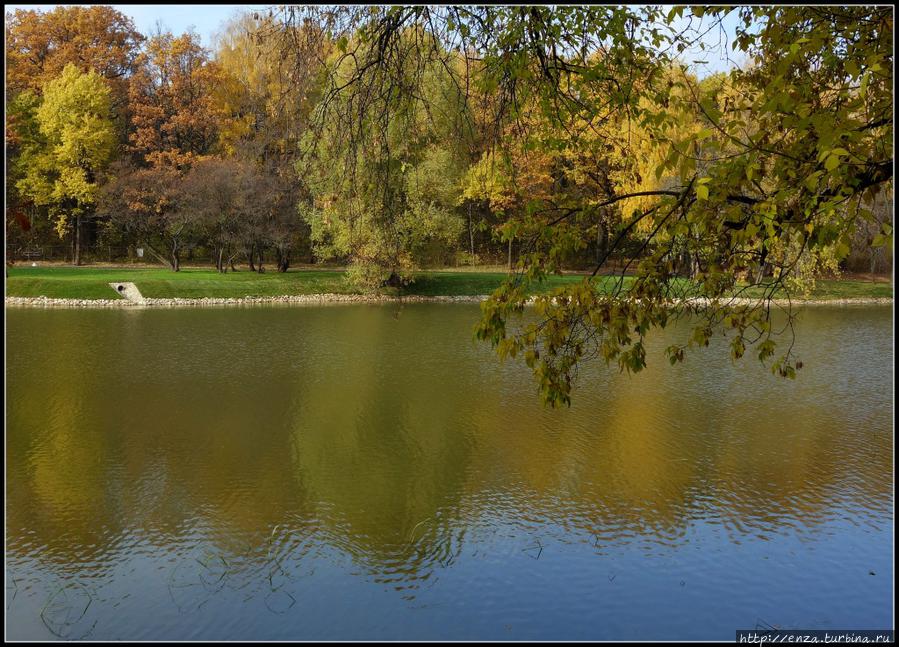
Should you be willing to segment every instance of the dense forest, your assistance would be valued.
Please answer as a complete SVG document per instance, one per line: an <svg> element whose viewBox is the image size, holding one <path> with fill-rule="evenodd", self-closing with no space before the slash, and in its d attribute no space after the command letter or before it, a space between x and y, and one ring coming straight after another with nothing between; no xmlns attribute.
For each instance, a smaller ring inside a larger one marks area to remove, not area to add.
<svg viewBox="0 0 899 647"><path fill-rule="evenodd" d="M821 273L888 271L892 263L892 9L888 7L283 7L245 13L227 23L207 50L196 33L139 33L130 19L109 6L9 12L6 17L7 256L39 248L77 263L132 257L137 249L177 272L184 262L212 263L220 272L286 270L297 261L345 264L354 283L372 290L409 283L418 267L507 263L516 276L486 304L478 333L504 354L523 354L551 402L565 402L578 360L595 354L633 371L643 366L642 335L669 320L672 298L701 297L705 305L688 308L703 319L689 343L668 349L672 363L682 360L686 346L707 344L713 325L731 329L734 357L756 343L760 360L775 354L770 303L735 313L716 304L746 284L762 288L766 297L805 287ZM589 280L536 304L543 323L507 332L507 317L522 311L529 283L566 268L614 281L633 273L631 287L598 292ZM709 33L722 32L720 49L741 59L731 72L697 76ZM788 350L773 366L784 376L798 368ZM736 18L731 33L723 33L726 18Z"/></svg>
<svg viewBox="0 0 899 647"><path fill-rule="evenodd" d="M501 100L499 88L492 97L463 92L481 81L470 57L452 51L426 61L420 34L407 34L407 74L427 92L428 101L407 112L397 110L395 127L360 144L381 146L400 167L394 186L380 186L403 211L386 241L376 219L382 209L370 176L341 174L343 135L311 121L328 82L326 65L347 67L347 37L327 37L325 22L279 20L283 15L247 13L225 25L210 52L202 47L197 33L140 35L129 18L110 7L59 7L49 12L17 10L7 16L7 238L15 248L47 247L79 263L88 248L99 258L140 246L176 271L184 257L198 254L224 272L237 262L257 271L269 257L279 271L288 269L292 254L305 260L358 261L360 277L371 271L364 260L390 256L398 272L419 265L473 264L516 259L513 225L530 200L576 192L588 200L614 192L663 186L664 181L646 181L663 150L653 145L650 129L613 121L587 131L577 150L519 145L499 154L491 149L487 121L493 108L473 100ZM678 101L678 136L705 132L701 111L683 103L685 92L695 92L698 100L721 98L727 79L722 73L700 80L671 66L666 72L672 91L663 101ZM580 223L582 248L565 256L567 266L586 267L603 256L622 216L618 208L604 208ZM889 269L889 255L869 245L880 229L860 222L844 265L864 272ZM287 41L315 44L301 68L281 49ZM377 175L377 150L365 151L353 171ZM537 127L537 107L526 106L516 127ZM883 196L872 204L879 221L889 220L891 200ZM639 246L642 236L636 230L620 248ZM300 156L311 147L316 154L314 163L304 164Z"/></svg>

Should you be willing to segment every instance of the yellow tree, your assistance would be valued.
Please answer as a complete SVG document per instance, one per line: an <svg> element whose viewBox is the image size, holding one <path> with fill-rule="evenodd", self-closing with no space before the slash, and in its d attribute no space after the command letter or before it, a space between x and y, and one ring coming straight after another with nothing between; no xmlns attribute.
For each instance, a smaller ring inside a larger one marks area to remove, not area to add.
<svg viewBox="0 0 899 647"><path fill-rule="evenodd" d="M284 38L311 39L310 26L284 26L268 16L247 12L228 23L218 37L215 48L216 60L223 73L214 95L221 109L234 117L221 130L222 145L227 153L245 153L265 159L293 157L323 83L321 70L314 60L326 56L331 43L326 39L318 39L315 53L309 55L309 60L296 64L282 56L280 42Z"/></svg>
<svg viewBox="0 0 899 647"><path fill-rule="evenodd" d="M43 90L43 99L35 113L41 140L29 148L20 161L23 174L16 187L39 205L47 206L61 238L69 232L73 232L74 262L78 266L81 261L81 226L84 219L92 214L97 196L98 176L111 160L116 150L116 131L111 116L111 90L97 72L82 73L71 63L64 68L60 77L48 83Z"/></svg>
<svg viewBox="0 0 899 647"><path fill-rule="evenodd" d="M11 233L31 230L28 240L42 235L46 228L36 224L34 217L42 210L15 188L21 178L19 159L35 140L34 110L45 85L60 75L67 64L73 64L82 72L94 70L105 79L112 90L112 108L119 137L123 142L126 136L128 79L144 38L136 29L131 19L109 6L59 6L47 11L17 9L6 14L5 29L7 121L6 125L7 187L8 222L18 221ZM30 211L32 218L25 217Z"/></svg>

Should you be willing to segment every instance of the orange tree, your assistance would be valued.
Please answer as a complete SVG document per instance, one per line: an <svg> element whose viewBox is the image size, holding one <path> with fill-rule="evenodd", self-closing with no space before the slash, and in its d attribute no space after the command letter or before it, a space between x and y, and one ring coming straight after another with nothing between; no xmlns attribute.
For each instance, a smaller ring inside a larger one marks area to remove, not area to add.
<svg viewBox="0 0 899 647"><path fill-rule="evenodd" d="M132 115L131 149L141 162L152 165L169 164L183 169L188 167L196 158L213 152L219 144L220 133L230 116L214 97L223 79L222 69L209 57L208 52L201 46L198 35L189 32L177 37L169 32L150 37L136 64L137 70L130 79L129 96Z"/></svg>

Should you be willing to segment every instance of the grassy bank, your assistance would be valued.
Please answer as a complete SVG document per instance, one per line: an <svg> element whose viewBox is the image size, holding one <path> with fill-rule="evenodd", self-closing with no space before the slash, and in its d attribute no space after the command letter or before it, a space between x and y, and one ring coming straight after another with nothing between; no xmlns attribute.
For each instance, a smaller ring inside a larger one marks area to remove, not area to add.
<svg viewBox="0 0 899 647"><path fill-rule="evenodd" d="M146 298L196 298L205 297L228 298L321 294L355 294L360 292L346 280L343 272L332 270L298 270L285 273L267 272L263 274L241 271L222 274L207 269L185 269L176 273L163 268L153 269L74 267L14 267L9 269L6 287L8 296L86 299L107 299L118 297L107 283L121 281L133 282ZM506 274L498 272L441 271L419 273L414 283L403 290L391 293L428 296L460 296L488 294L500 285ZM579 276L552 277L548 284L550 288L566 283L581 280Z"/></svg>
<svg viewBox="0 0 899 647"><path fill-rule="evenodd" d="M82 299L109 299L118 297L107 283L119 281L132 281L146 298L196 298L205 297L228 298L321 294L325 293L346 294L359 293L346 280L342 272L331 270L297 270L282 274L271 272L260 274L244 271L222 274L207 269L186 269L176 273L163 268L145 269L102 267L14 267L9 269L6 284L6 296ZM397 294L429 296L463 296L488 294L500 285L506 274L498 272L447 271L433 271L417 273L415 282ZM855 280L821 280L809 298L818 299L892 298L892 283ZM578 275L552 276L542 289L549 289L583 279Z"/></svg>

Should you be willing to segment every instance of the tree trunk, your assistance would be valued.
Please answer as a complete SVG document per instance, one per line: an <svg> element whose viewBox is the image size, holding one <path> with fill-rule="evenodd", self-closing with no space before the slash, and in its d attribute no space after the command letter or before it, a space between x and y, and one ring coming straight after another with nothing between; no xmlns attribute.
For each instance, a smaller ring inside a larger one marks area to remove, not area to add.
<svg viewBox="0 0 899 647"><path fill-rule="evenodd" d="M513 268L512 267L512 238L510 238L508 244L508 268L509 272L511 272Z"/></svg>
<svg viewBox="0 0 899 647"><path fill-rule="evenodd" d="M256 270L254 263L254 246L250 245L245 251L248 261L249 266L249 270L255 272Z"/></svg>
<svg viewBox="0 0 899 647"><path fill-rule="evenodd" d="M80 215L75 217L74 236L74 252L73 263L76 267L81 265L81 219Z"/></svg>
<svg viewBox="0 0 899 647"><path fill-rule="evenodd" d="M474 256L475 252L474 247L473 220L472 222L472 206L470 201L468 207L468 224L470 243L470 248L471 262L474 262Z"/></svg>
<svg viewBox="0 0 899 647"><path fill-rule="evenodd" d="M608 230L601 219L597 224L597 238L596 242L597 246L596 255L596 263L598 264L602 261L606 254L606 250L608 245Z"/></svg>
<svg viewBox="0 0 899 647"><path fill-rule="evenodd" d="M261 246L257 246L258 258L258 273L264 273L263 260L263 250Z"/></svg>
<svg viewBox="0 0 899 647"><path fill-rule="evenodd" d="M150 243L148 238L143 244L145 249L155 258L162 264L168 264L170 268L174 270L173 259L173 251L167 258L163 253L159 253Z"/></svg>
<svg viewBox="0 0 899 647"><path fill-rule="evenodd" d="M171 257L171 269L175 272L180 271L180 251L177 243L174 243L173 245Z"/></svg>
<svg viewBox="0 0 899 647"><path fill-rule="evenodd" d="M289 251L276 246L277 264L277 271L281 273L287 272L289 265Z"/></svg>

